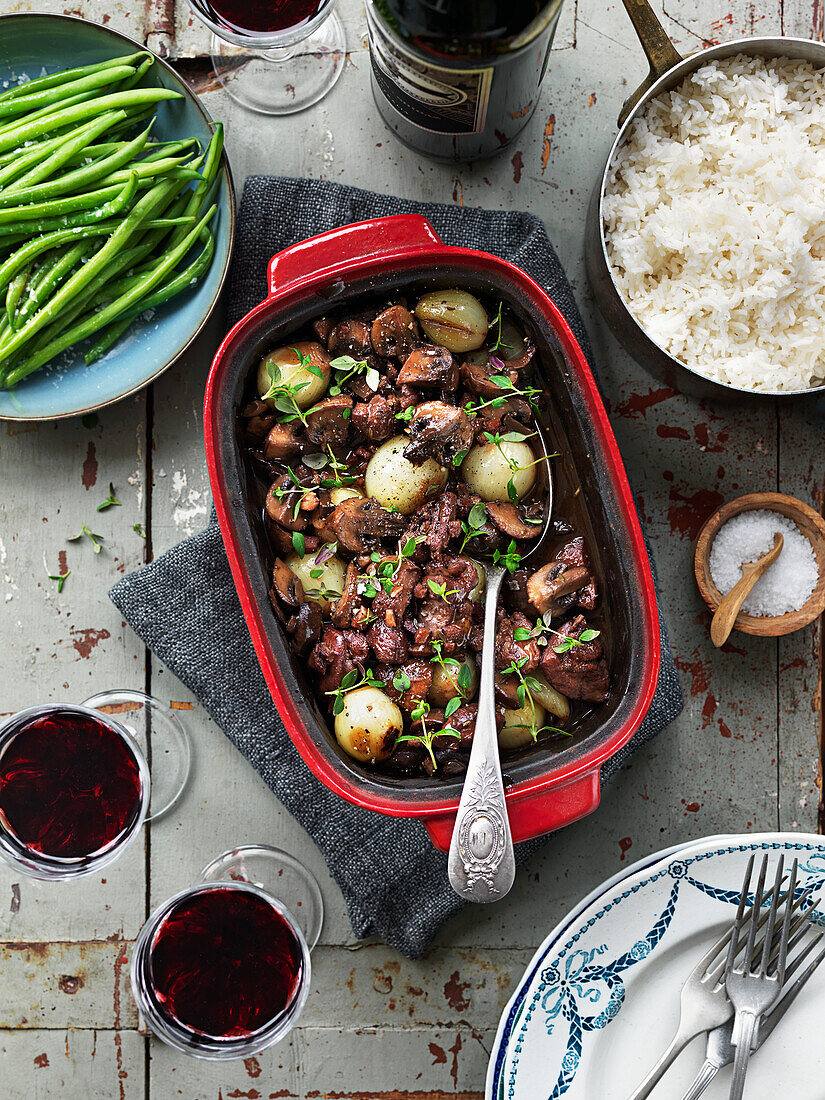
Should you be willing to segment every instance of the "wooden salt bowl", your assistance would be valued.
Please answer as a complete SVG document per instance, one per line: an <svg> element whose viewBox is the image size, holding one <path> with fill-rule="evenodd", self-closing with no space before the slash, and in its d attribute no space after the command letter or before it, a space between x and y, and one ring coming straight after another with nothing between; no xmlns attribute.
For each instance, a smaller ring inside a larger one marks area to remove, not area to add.
<svg viewBox="0 0 825 1100"><path fill-rule="evenodd" d="M709 564L711 546L718 531L731 518L745 511L764 509L780 513L794 522L811 543L819 569L818 581L810 598L799 610L776 616L752 616L740 611L734 622L734 628L747 634L773 637L789 634L806 626L818 618L825 609L825 521L819 513L799 499L781 493L752 493L737 498L725 504L708 518L698 536L694 554L694 572L700 594L712 613L716 611L723 597L712 580Z"/></svg>

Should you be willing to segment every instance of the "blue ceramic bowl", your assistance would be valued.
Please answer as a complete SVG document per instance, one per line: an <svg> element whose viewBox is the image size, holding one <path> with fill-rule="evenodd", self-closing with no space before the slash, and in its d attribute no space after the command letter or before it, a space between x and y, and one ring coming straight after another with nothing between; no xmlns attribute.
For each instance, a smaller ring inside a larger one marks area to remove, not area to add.
<svg viewBox="0 0 825 1100"><path fill-rule="evenodd" d="M150 320L138 319L126 334L104 357L88 367L83 360L85 345L72 349L19 384L14 391L0 391L0 419L48 420L78 415L114 403L148 384L166 370L199 334L216 305L227 274L235 229L235 198L228 161L224 158L222 178L216 201L220 207L213 223L216 247L212 265L204 280L192 291L181 296L156 311ZM146 49L125 35L76 17L42 14L0 15L0 86L25 74L32 78L44 73L96 62ZM205 148L211 136L211 119L195 94L162 59L158 58L143 81L183 93L184 98L160 103L152 138L166 140L196 136Z"/></svg>

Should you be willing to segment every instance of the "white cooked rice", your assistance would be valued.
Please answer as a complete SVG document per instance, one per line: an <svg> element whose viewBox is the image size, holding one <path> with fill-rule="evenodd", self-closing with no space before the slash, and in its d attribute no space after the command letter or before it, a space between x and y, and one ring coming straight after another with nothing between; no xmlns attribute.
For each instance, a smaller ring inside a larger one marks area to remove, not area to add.
<svg viewBox="0 0 825 1100"><path fill-rule="evenodd" d="M646 332L672 355L709 378L752 390L799 390L825 383L825 71L790 59L767 60L741 55L702 66L674 90L654 99L630 128L611 166L604 204L605 236L614 279L624 299Z"/></svg>

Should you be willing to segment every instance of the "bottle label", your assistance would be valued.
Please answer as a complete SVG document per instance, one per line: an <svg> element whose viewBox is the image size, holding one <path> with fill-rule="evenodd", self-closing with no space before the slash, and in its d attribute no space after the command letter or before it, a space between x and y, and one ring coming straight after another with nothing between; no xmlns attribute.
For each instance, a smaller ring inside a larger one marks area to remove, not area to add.
<svg viewBox="0 0 825 1100"><path fill-rule="evenodd" d="M427 63L404 47L397 39L391 38L367 4L371 64L375 79L383 94L396 110L410 122L424 130L447 135L481 133L484 129L494 68L448 68Z"/></svg>

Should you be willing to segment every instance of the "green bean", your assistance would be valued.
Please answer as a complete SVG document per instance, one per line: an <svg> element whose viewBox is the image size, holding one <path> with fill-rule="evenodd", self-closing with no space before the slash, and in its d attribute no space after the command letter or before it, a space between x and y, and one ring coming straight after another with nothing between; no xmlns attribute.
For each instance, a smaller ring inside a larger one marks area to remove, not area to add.
<svg viewBox="0 0 825 1100"><path fill-rule="evenodd" d="M190 197L184 210L184 214L197 216L221 165L221 160L224 142L224 130L221 122L214 125L213 134L203 160L203 169L200 180L192 190ZM178 234L174 234L172 240L173 244L177 243Z"/></svg>
<svg viewBox="0 0 825 1100"><path fill-rule="evenodd" d="M99 181L102 186L108 186L122 182L128 172L134 170L143 178L161 176L169 170L177 168L185 170L185 155L176 157L164 157L157 160L145 161L138 161L124 169L112 173Z"/></svg>
<svg viewBox="0 0 825 1100"><path fill-rule="evenodd" d="M0 291L4 290L13 277L31 260L57 246L97 236L110 236L118 226L111 224L102 224L86 227L73 228L55 232L30 240L0 265Z"/></svg>
<svg viewBox="0 0 825 1100"><path fill-rule="evenodd" d="M0 152L3 152L25 141L49 132L84 120L116 108L141 105L149 103L158 103L164 100L183 98L180 93L161 88L131 89L125 92L117 92L98 97L91 101L76 103L52 114L43 116L32 121L31 118L23 120L10 129L3 128L0 132Z"/></svg>
<svg viewBox="0 0 825 1100"><path fill-rule="evenodd" d="M75 299L73 303L54 320L48 324L33 342L33 351L37 352L64 332L85 312L111 300L113 282L121 272L128 271L146 257L155 252L166 234L163 230L145 231L145 222L136 234L134 242L114 258L101 273L97 274ZM182 184L174 184L169 187L163 200L159 204L155 214L178 215L186 203L186 197L181 195ZM154 271L156 261L149 263L148 272Z"/></svg>
<svg viewBox="0 0 825 1100"><path fill-rule="evenodd" d="M15 327L14 318L21 298L31 273L31 265L29 265L16 276L8 286L5 301L5 306L6 316L11 327Z"/></svg>
<svg viewBox="0 0 825 1100"><path fill-rule="evenodd" d="M106 85L119 82L135 75L138 70L128 66L114 66L74 81L70 85L56 87L25 96L20 96L5 102L0 102L0 118L12 117L50 105L70 95L97 89Z"/></svg>
<svg viewBox="0 0 825 1100"><path fill-rule="evenodd" d="M107 112L107 113L75 131L60 143L52 153L6 187L3 193L8 194L23 191L47 178L66 165L72 156L83 151L89 143L108 129L112 123L124 115L123 111Z"/></svg>
<svg viewBox="0 0 825 1100"><path fill-rule="evenodd" d="M12 182L20 177L25 173L48 160L81 134L88 132L91 125L87 123L48 141L36 144L22 153L18 150L15 158L0 167L0 187L11 186ZM113 111L105 114L93 123L107 119L106 125L110 127L119 116L126 117L126 113L122 111ZM73 155L82 156L82 149Z"/></svg>
<svg viewBox="0 0 825 1100"><path fill-rule="evenodd" d="M50 295L64 280L90 250L90 243L85 241L74 245L66 251L61 253L51 262L44 265L44 269L23 306L18 312L17 318L21 325L47 300Z"/></svg>
<svg viewBox="0 0 825 1100"><path fill-rule="evenodd" d="M116 179L110 178L118 174L114 170L132 161L135 155L141 151L148 137L151 126L145 129L122 149L98 162L65 174L54 180L48 181L20 190L9 188L0 195L0 207L21 204L38 204L47 199L75 191L81 191L87 187L99 182L103 185L121 183L132 172L126 171Z"/></svg>
<svg viewBox="0 0 825 1100"><path fill-rule="evenodd" d="M46 233L92 225L121 215L131 206L138 189L137 175L133 173L129 180L116 196L94 208L73 214L65 214L60 217L43 219L25 224L31 233ZM16 212L0 210L0 239L3 234L2 216ZM10 232L15 232L16 222L10 228Z"/></svg>
<svg viewBox="0 0 825 1100"><path fill-rule="evenodd" d="M171 250L153 272L145 277L141 284L86 320L76 325L7 374L5 381L6 386L12 386L75 343L92 335L120 316L147 295L174 267L186 253L215 214L217 208L213 205L176 248ZM14 341L22 335L22 329L5 347L6 354L14 350Z"/></svg>
<svg viewBox="0 0 825 1100"><path fill-rule="evenodd" d="M95 100L95 92L86 92L69 97L60 104L47 106L31 114L24 120L28 123L39 123L44 120L49 119L49 126L40 133L33 135L36 137L66 128L62 125L55 125L53 121L60 113L64 109ZM14 119L0 126L0 136L5 136L21 126L21 120Z"/></svg>
<svg viewBox="0 0 825 1100"><path fill-rule="evenodd" d="M111 235L106 242L80 270L74 273L47 304L36 314L12 337L0 342L0 358L5 359L24 344L54 318L61 309L80 293L126 244L143 221L153 216L168 193L168 183L160 183L148 193L142 197ZM11 261L7 261L0 270L0 287L6 285L3 281L3 269L11 267ZM76 233L87 233L89 229L78 229ZM20 249L15 255L19 256L26 249ZM39 238L41 242L47 238Z"/></svg>
<svg viewBox="0 0 825 1100"><path fill-rule="evenodd" d="M135 313L119 319L111 324L101 335L84 356L85 364L89 366L102 357L127 331L135 320ZM2 377L0 377L0 385L2 385Z"/></svg>
<svg viewBox="0 0 825 1100"><path fill-rule="evenodd" d="M86 76L118 66L127 65L133 66L139 63L143 59L150 56L145 50L134 54L52 74L19 84L0 95L0 103L21 96L28 96L34 92L67 84Z"/></svg>
<svg viewBox="0 0 825 1100"><path fill-rule="evenodd" d="M133 76L128 78L123 82L122 89L125 91L139 83L148 70L154 65L154 57L150 54L138 67Z"/></svg>
<svg viewBox="0 0 825 1100"><path fill-rule="evenodd" d="M43 219L63 215L70 215L79 210L89 210L114 199L121 194L124 186L133 184L136 191L140 180L137 172L130 172L122 183L83 194L68 196L50 201L10 207L0 208L0 225L11 225L13 229L18 227L28 231L35 231L37 222ZM33 225L18 223L28 223L32 221ZM68 222L65 227L71 227Z"/></svg>

